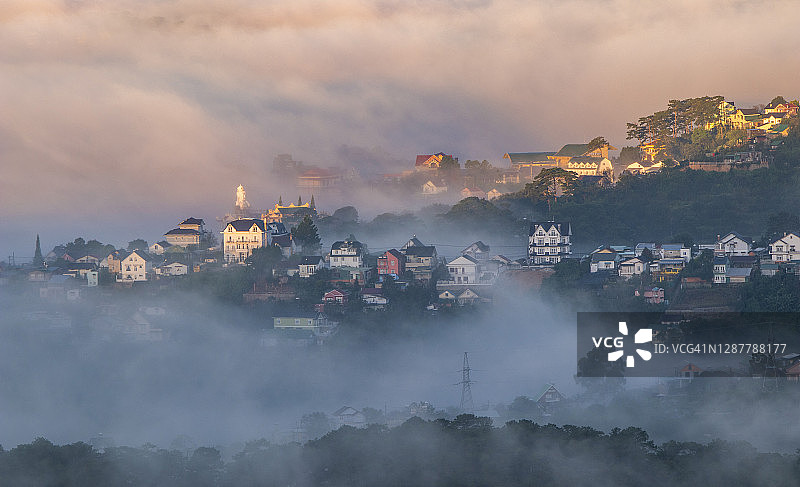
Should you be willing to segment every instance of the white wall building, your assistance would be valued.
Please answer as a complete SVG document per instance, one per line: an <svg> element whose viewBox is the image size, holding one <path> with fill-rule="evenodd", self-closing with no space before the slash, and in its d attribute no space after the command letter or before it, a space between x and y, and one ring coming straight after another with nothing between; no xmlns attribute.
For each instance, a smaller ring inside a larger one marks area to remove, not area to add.
<svg viewBox="0 0 800 487"><path fill-rule="evenodd" d="M718 239L714 249L716 254L735 255L747 255L752 249L753 240L751 238L742 236L735 232L731 232L723 237Z"/></svg>
<svg viewBox="0 0 800 487"><path fill-rule="evenodd" d="M250 218L230 221L222 232L223 236L223 241L224 259L227 264L236 263L243 264L247 258L251 255L253 249L263 247L267 244L267 235L263 220Z"/></svg>
<svg viewBox="0 0 800 487"><path fill-rule="evenodd" d="M474 258L467 255L463 255L447 263L447 266L453 283L458 284L464 284L477 283L480 272L480 263Z"/></svg>
<svg viewBox="0 0 800 487"><path fill-rule="evenodd" d="M117 282L131 282L148 281L148 275L152 272L151 257L146 253L140 250L134 250L121 261L120 266L120 271L117 277Z"/></svg>
<svg viewBox="0 0 800 487"><path fill-rule="evenodd" d="M339 267L363 267L363 245L357 241L349 238L343 241L338 241L333 244L331 248L330 263L330 268Z"/></svg>
<svg viewBox="0 0 800 487"><path fill-rule="evenodd" d="M770 244L769 249L772 262L787 262L800 260L800 237L799 237L793 233L789 233Z"/></svg>
<svg viewBox="0 0 800 487"><path fill-rule="evenodd" d="M570 238L572 234L571 227L569 222L532 222L529 233L529 248L528 255L530 263L534 265L552 265L571 255L571 247Z"/></svg>

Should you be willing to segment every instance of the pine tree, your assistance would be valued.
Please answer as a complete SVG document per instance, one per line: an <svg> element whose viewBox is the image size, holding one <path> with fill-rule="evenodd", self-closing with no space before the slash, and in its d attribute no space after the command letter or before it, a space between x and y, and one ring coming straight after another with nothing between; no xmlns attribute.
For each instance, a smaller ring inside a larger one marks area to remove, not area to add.
<svg viewBox="0 0 800 487"><path fill-rule="evenodd" d="M283 206L282 198L282 194L280 197L279 195L279 200L278 204L279 206Z"/></svg>
<svg viewBox="0 0 800 487"><path fill-rule="evenodd" d="M302 252L306 255L313 255L320 250L320 246L321 240L318 233L318 230L312 219L309 215L305 215L303 219L297 227L293 227L291 230L292 237L294 241L302 246Z"/></svg>
<svg viewBox="0 0 800 487"><path fill-rule="evenodd" d="M315 202L313 193L311 198L310 205L311 208L315 208Z"/></svg>
<svg viewBox="0 0 800 487"><path fill-rule="evenodd" d="M298 201L297 206L301 206L302 205L302 201L301 196L298 196Z"/></svg>
<svg viewBox="0 0 800 487"><path fill-rule="evenodd" d="M35 254L33 260L33 266L38 268L42 266L44 261L43 260L42 253L40 245L40 239L37 233L35 248Z"/></svg>

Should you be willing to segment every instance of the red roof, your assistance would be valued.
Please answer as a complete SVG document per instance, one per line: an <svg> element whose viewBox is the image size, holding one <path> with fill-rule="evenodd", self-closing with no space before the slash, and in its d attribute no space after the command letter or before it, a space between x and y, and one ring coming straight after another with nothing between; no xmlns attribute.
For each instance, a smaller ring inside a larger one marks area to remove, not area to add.
<svg viewBox="0 0 800 487"><path fill-rule="evenodd" d="M417 155L416 158L415 166L421 166L433 155Z"/></svg>

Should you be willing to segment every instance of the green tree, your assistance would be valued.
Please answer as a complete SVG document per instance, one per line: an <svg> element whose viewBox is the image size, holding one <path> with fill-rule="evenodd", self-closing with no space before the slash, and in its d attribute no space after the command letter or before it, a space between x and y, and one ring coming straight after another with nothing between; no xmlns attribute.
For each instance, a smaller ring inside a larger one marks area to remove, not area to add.
<svg viewBox="0 0 800 487"><path fill-rule="evenodd" d="M598 136L591 140L588 144L588 148L587 152L591 152L591 151L610 145L603 136Z"/></svg>
<svg viewBox="0 0 800 487"><path fill-rule="evenodd" d="M272 246L257 248L253 250L250 256L246 260L246 264L254 271L256 279L263 279L272 280L273 268L282 260L283 256L280 247L273 245Z"/></svg>
<svg viewBox="0 0 800 487"><path fill-rule="evenodd" d="M787 102L783 96L776 96L776 97L772 99L770 103L773 107L778 104L787 104Z"/></svg>
<svg viewBox="0 0 800 487"><path fill-rule="evenodd" d="M36 238L35 247L35 254L33 260L33 266L37 268L42 267L44 260L42 254L39 235L37 234Z"/></svg>
<svg viewBox="0 0 800 487"><path fill-rule="evenodd" d="M302 248L302 253L306 255L313 255L319 252L321 247L321 240L317 228L312 219L309 215L306 215L297 227L293 227L291 231L292 237Z"/></svg>
<svg viewBox="0 0 800 487"><path fill-rule="evenodd" d="M439 169L445 172L449 172L459 170L461 167L458 161L449 155L444 155L439 165Z"/></svg>
<svg viewBox="0 0 800 487"><path fill-rule="evenodd" d="M486 160L479 161L477 160L466 160L464 167L466 169L470 169L487 170L492 168L492 165Z"/></svg>
<svg viewBox="0 0 800 487"><path fill-rule="evenodd" d="M357 223L359 219L359 215L357 209L352 206L346 206L336 210L331 217L341 222L350 223Z"/></svg>
<svg viewBox="0 0 800 487"><path fill-rule="evenodd" d="M641 150L637 147L626 146L621 149L620 155L617 161L620 165L628 166L633 163L640 162L642 161Z"/></svg>
<svg viewBox="0 0 800 487"><path fill-rule="evenodd" d="M780 236L782 236L784 232L797 232L800 228L800 218L797 214L793 214L785 211L780 211L780 212L772 214L768 217L765 236L770 243Z"/></svg>
<svg viewBox="0 0 800 487"><path fill-rule="evenodd" d="M573 172L560 168L549 168L541 171L534 179L531 183L526 184L525 188L522 190L522 194L533 201L539 200L548 202L548 212L550 212L555 199L563 195L572 195L577 185L577 175Z"/></svg>
<svg viewBox="0 0 800 487"><path fill-rule="evenodd" d="M148 247L148 244L146 240L140 238L133 240L128 243L127 250L130 251L139 250L146 251Z"/></svg>

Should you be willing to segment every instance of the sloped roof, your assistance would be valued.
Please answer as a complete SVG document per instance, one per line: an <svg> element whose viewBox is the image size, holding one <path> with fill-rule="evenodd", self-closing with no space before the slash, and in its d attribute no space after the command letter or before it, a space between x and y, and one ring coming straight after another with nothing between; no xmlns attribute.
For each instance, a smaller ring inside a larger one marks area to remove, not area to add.
<svg viewBox="0 0 800 487"><path fill-rule="evenodd" d="M456 159L451 155L440 152L439 153L423 155L417 155L416 157L415 166L422 166L429 159L434 156L449 157Z"/></svg>
<svg viewBox="0 0 800 487"><path fill-rule="evenodd" d="M592 254L591 262L615 261L619 258L616 252L610 251L612 252L596 252Z"/></svg>
<svg viewBox="0 0 800 487"><path fill-rule="evenodd" d="M746 267L729 267L726 272L726 276L731 277L746 277L751 275L752 268Z"/></svg>
<svg viewBox="0 0 800 487"><path fill-rule="evenodd" d="M138 256L144 260L148 261L152 261L153 259L151 255L146 252L137 249L133 251L124 258L120 260L123 260L129 257L134 254L138 255Z"/></svg>
<svg viewBox="0 0 800 487"><path fill-rule="evenodd" d="M462 259L464 259L468 261L473 264L479 264L478 260L477 260L472 257L468 255L462 255L458 257L449 262L448 261L448 265L454 264L455 263Z"/></svg>
<svg viewBox="0 0 800 487"><path fill-rule="evenodd" d="M406 255L411 255L419 257L433 257L435 250L435 246L412 246L407 248L403 250Z"/></svg>
<svg viewBox="0 0 800 487"><path fill-rule="evenodd" d="M554 155L557 157L576 157L585 155L589 150L589 144L566 144Z"/></svg>
<svg viewBox="0 0 800 487"><path fill-rule="evenodd" d="M560 399L564 399L564 395L559 391L555 388L554 384L546 384L541 391L537 397L536 402L539 402L543 400L546 393L551 390L557 393Z"/></svg>
<svg viewBox="0 0 800 487"><path fill-rule="evenodd" d="M184 225L184 224L188 225L203 225L205 220L192 217L189 217L179 224Z"/></svg>
<svg viewBox="0 0 800 487"><path fill-rule="evenodd" d="M360 414L361 412L356 409L349 406L344 406L333 413L334 416L351 415Z"/></svg>
<svg viewBox="0 0 800 487"><path fill-rule="evenodd" d="M273 244L277 245L281 247L291 247L292 243L291 236L290 234L282 234L273 236L272 240Z"/></svg>
<svg viewBox="0 0 800 487"><path fill-rule="evenodd" d="M743 115L753 115L760 114L759 110L755 108L743 108L738 110L741 111Z"/></svg>
<svg viewBox="0 0 800 487"><path fill-rule="evenodd" d="M483 241L476 241L464 249L463 248L462 253L469 251L474 248L482 252L488 252L490 249L490 247L482 242Z"/></svg>
<svg viewBox="0 0 800 487"><path fill-rule="evenodd" d="M336 250L344 248L348 248L353 247L351 248L361 249L362 245L359 241L353 240L346 240L342 241L338 241L334 242L332 246L332 250Z"/></svg>
<svg viewBox="0 0 800 487"><path fill-rule="evenodd" d="M506 153L503 157L510 160L511 164L524 164L547 163L549 162L549 156L555 155L555 152L524 152L522 153Z"/></svg>
<svg viewBox="0 0 800 487"><path fill-rule="evenodd" d="M265 231L264 224L262 220L258 219L249 219L240 219L229 222L229 225L232 226L235 231L249 231L252 227L254 223L261 231Z"/></svg>
<svg viewBox="0 0 800 487"><path fill-rule="evenodd" d="M546 221L542 222L532 222L529 232L529 236L534 234L536 228L540 226L547 232L553 227L562 235L572 235L571 227L569 222L559 222Z"/></svg>
<svg viewBox="0 0 800 487"><path fill-rule="evenodd" d="M270 222L267 227L273 235L277 235L284 234L288 233L285 226L282 222Z"/></svg>
<svg viewBox="0 0 800 487"><path fill-rule="evenodd" d="M304 256L301 262L300 261L300 265L318 265L320 261L323 258L320 256Z"/></svg>
<svg viewBox="0 0 800 487"><path fill-rule="evenodd" d="M423 247L425 246L415 235L402 247L405 248L415 246Z"/></svg>
<svg viewBox="0 0 800 487"><path fill-rule="evenodd" d="M201 233L197 230L193 229L189 229L175 228L164 234L167 235L198 235Z"/></svg>
<svg viewBox="0 0 800 487"><path fill-rule="evenodd" d="M738 238L746 242L747 243L752 244L754 240L750 237L744 236L738 233L738 232L733 231L721 238L721 241L725 242L731 239L726 238L728 237L732 237Z"/></svg>
<svg viewBox="0 0 800 487"><path fill-rule="evenodd" d="M401 252L395 249L390 249L385 252L386 255L386 253L390 254L396 258L401 259L405 257Z"/></svg>

